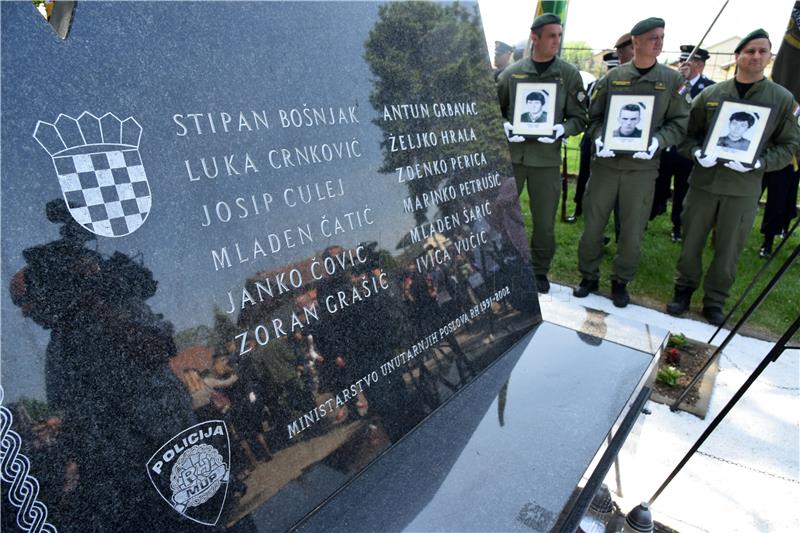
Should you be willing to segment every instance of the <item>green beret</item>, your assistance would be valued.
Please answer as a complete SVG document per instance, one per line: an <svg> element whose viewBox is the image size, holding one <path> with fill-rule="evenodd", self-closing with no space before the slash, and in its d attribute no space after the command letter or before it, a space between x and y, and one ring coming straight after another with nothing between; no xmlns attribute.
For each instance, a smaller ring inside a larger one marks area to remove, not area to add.
<svg viewBox="0 0 800 533"><path fill-rule="evenodd" d="M535 30L549 24L557 24L561 25L561 19L557 15L550 13L545 13L535 18L532 24L531 30Z"/></svg>
<svg viewBox="0 0 800 533"><path fill-rule="evenodd" d="M650 17L639 22L634 26L630 32L632 36L638 36L648 32L656 28L665 28L665 22L663 19L655 17Z"/></svg>
<svg viewBox="0 0 800 533"><path fill-rule="evenodd" d="M747 43L753 40L761 38L765 38L769 40L769 34L763 29L760 28L750 33L742 39L736 47L734 52L738 54L745 47Z"/></svg>

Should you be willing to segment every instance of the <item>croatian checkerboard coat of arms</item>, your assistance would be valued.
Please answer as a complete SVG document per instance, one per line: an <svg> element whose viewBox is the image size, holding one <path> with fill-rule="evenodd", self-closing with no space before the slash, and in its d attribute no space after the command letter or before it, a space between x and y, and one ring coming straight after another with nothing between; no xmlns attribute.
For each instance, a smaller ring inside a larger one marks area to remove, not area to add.
<svg viewBox="0 0 800 533"><path fill-rule="evenodd" d="M189 519L204 525L213 526L219 521L226 499L230 473L230 453L228 432L224 421L213 420L201 423L186 429L166 443L151 457L146 466L148 476L159 494L174 510Z"/></svg>
<svg viewBox="0 0 800 533"><path fill-rule="evenodd" d="M150 211L152 202L151 191L139 152L142 128L132 116L122 120L109 112L99 118L84 111L77 119L61 113L53 123L38 121L33 136L48 153L52 159L63 195L72 216L79 224L94 234L105 237L123 237L137 230L145 221Z"/></svg>

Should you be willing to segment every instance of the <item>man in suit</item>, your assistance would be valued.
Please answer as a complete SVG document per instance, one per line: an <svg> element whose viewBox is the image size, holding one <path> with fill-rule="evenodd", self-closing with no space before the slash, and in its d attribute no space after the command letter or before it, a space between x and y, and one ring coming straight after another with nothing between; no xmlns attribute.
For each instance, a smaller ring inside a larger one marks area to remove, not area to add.
<svg viewBox="0 0 800 533"><path fill-rule="evenodd" d="M662 213L666 212L667 200L672 196L671 222L673 226L670 237L673 242L681 242L681 217L683 201L688 189L688 178L692 168L692 161L678 153L677 147L673 146L668 148L662 153L653 204L650 216L650 221ZM689 58L694 46L690 45L682 45L680 58L681 64L679 71L686 80L689 89L689 99L693 99L705 88L715 83L702 73L706 63L710 56L707 50L700 48ZM674 175L674 191L671 195L670 184Z"/></svg>

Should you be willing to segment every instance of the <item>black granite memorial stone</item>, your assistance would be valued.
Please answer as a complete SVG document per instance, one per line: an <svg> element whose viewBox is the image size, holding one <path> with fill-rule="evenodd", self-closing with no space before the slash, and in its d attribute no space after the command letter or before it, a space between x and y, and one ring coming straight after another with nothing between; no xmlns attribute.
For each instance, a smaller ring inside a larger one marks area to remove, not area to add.
<svg viewBox="0 0 800 533"><path fill-rule="evenodd" d="M2 2L2 426L2 530L99 531L283 530L295 525L484 370L541 321L525 236L477 8L474 3L78 2L67 38L62 40L28 2Z"/></svg>

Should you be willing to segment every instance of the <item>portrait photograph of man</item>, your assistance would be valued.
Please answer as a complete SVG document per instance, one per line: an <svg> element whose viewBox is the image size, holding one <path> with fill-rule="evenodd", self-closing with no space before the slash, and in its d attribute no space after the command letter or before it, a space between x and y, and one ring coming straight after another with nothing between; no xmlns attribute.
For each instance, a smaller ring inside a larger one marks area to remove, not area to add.
<svg viewBox="0 0 800 533"><path fill-rule="evenodd" d="M743 111L739 111L732 114L729 119L728 132L717 140L717 146L721 147L728 150L747 151L750 145L750 140L745 137L746 132L756 123L757 117L753 114Z"/></svg>
<svg viewBox="0 0 800 533"><path fill-rule="evenodd" d="M545 106L547 98L547 91L530 91L525 100L525 111L520 118L521 122L532 123L546 123L548 115Z"/></svg>
<svg viewBox="0 0 800 533"><path fill-rule="evenodd" d="M746 165L753 165L763 141L764 132L769 127L772 111L770 107L745 103L737 100L723 100L713 118L713 125L706 139L703 153L726 161L737 161Z"/></svg>
<svg viewBox="0 0 800 533"><path fill-rule="evenodd" d="M609 102L606 109L605 123L603 127L604 137L604 142L609 149L626 153L632 153L648 149L655 97L651 94L633 94L617 93L609 95Z"/></svg>
<svg viewBox="0 0 800 533"><path fill-rule="evenodd" d="M618 120L618 126L613 132L614 137L642 138L642 130L638 127L642 118L642 108L637 104L627 104L620 109Z"/></svg>
<svg viewBox="0 0 800 533"><path fill-rule="evenodd" d="M552 136L554 125L558 117L555 116L559 98L559 83L547 82L528 82L522 81L517 83L514 90L513 127L514 134L530 137Z"/></svg>

